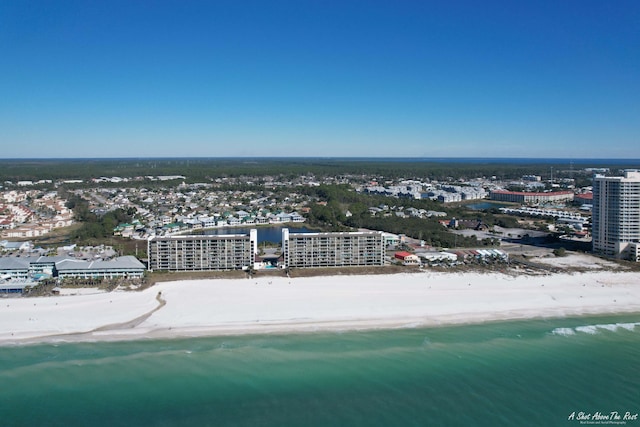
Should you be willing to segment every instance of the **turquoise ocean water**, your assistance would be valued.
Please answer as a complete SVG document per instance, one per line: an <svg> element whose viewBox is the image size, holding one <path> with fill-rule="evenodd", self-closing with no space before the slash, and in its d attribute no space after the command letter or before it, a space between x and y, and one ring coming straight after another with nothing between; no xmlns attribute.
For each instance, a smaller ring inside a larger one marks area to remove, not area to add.
<svg viewBox="0 0 640 427"><path fill-rule="evenodd" d="M634 414L640 412L640 315L491 323L479 325L381 331L201 338L108 343L47 344L0 347L0 424L4 426L526 426L559 426L582 425L577 419L567 419L574 413L610 415L611 411ZM625 424L640 426L640 421L631 419Z"/></svg>

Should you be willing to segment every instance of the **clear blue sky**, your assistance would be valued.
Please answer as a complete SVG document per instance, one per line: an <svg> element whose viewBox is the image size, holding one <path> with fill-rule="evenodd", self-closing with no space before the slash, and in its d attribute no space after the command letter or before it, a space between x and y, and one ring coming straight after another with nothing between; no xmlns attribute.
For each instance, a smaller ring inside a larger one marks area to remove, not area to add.
<svg viewBox="0 0 640 427"><path fill-rule="evenodd" d="M303 0L157 1L114 0L102 1L38 1L16 0L0 2L0 158L51 157L295 156L640 158L640 0L443 1L307 1Z"/></svg>

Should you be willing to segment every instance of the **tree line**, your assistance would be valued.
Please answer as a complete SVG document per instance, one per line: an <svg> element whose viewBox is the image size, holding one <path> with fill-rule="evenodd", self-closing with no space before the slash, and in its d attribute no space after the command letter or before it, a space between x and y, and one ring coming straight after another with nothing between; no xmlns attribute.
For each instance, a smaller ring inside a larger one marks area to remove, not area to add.
<svg viewBox="0 0 640 427"><path fill-rule="evenodd" d="M490 227L496 225L507 227L517 227L517 219L500 214L497 210L486 212L471 212L463 207L449 208L430 200L401 199L386 196L358 194L347 186L333 185L323 185L318 187L307 188L306 193L322 203L313 203L307 216L309 225L323 228L330 231L345 231L360 228L382 231L398 234L403 234L413 238L423 240L426 244L436 247L474 247L493 244L492 239L484 239L480 241L474 236L467 237L451 232L436 218L399 217L389 210L390 215L380 215L372 216L368 208L379 205L413 207L420 209L446 211L449 218L468 219L477 220ZM348 210L350 216L346 215Z"/></svg>
<svg viewBox="0 0 640 427"><path fill-rule="evenodd" d="M112 237L114 229L118 224L131 222L136 209L132 208L126 211L120 208L106 212L104 215L98 215L92 212L87 201L80 196L76 195L71 195L68 200L66 206L73 210L75 220L81 223L80 227L72 231L70 238L75 241L81 244L102 240L108 237Z"/></svg>
<svg viewBox="0 0 640 427"><path fill-rule="evenodd" d="M465 179L496 176L501 179L515 179L527 174L546 175L553 166L557 178L574 175L573 166L569 166L568 161L553 163L514 161L495 159L444 160L370 159L272 158L166 158L160 159L149 158L143 159L0 159L0 181L80 179L87 180L104 176L134 177L138 176L185 175L188 183L209 181L219 177L264 176L280 176L292 178L310 174L320 177L347 175L355 176L362 175L382 177L390 179ZM631 160L628 165L621 162L613 164L594 160L593 163L583 163L580 167L609 167L614 170L637 167Z"/></svg>

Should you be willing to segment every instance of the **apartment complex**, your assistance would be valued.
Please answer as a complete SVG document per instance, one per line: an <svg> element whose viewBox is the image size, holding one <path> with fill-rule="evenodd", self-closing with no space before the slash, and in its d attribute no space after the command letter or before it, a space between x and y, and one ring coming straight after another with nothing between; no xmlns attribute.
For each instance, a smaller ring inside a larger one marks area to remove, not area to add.
<svg viewBox="0 0 640 427"><path fill-rule="evenodd" d="M592 216L593 251L599 254L638 261L638 255L640 248L640 171L625 171L624 176L611 177L596 175L593 181L593 203Z"/></svg>
<svg viewBox="0 0 640 427"><path fill-rule="evenodd" d="M135 256L123 256L112 260L104 261L88 261L72 259L67 259L60 262L56 263L56 269L59 278L80 278L87 279L94 278L98 279L131 278L142 278L144 275L144 266Z"/></svg>
<svg viewBox="0 0 640 427"><path fill-rule="evenodd" d="M180 235L161 237L153 237L148 240L148 246L149 270L188 271L230 270L245 269L253 266L254 260L257 253L257 230L252 229L249 234L211 235Z"/></svg>
<svg viewBox="0 0 640 427"><path fill-rule="evenodd" d="M143 278L145 266L133 256L123 256L108 260L93 260L89 261L63 256L40 256L36 257L0 257L0 275L5 278L16 280L35 280L42 277L74 278L97 279L130 278Z"/></svg>
<svg viewBox="0 0 640 427"><path fill-rule="evenodd" d="M495 190L490 192L490 200L528 204L563 202L572 201L574 197L574 193L570 191L540 192L524 192L500 190Z"/></svg>
<svg viewBox="0 0 640 427"><path fill-rule="evenodd" d="M148 241L149 270L188 271L227 270L244 269L253 267L257 250L257 230L252 229L249 234L217 235L179 235L160 237L152 237ZM290 233L288 228L283 228L282 235L283 267L294 267L298 268L313 267L372 266L383 266L385 259L385 238L382 232L301 233Z"/></svg>
<svg viewBox="0 0 640 427"><path fill-rule="evenodd" d="M384 266L385 252L385 240L382 232L375 231L369 232L306 233L290 233L285 227L282 231L282 249L284 256L284 266L300 268L311 267L373 266Z"/></svg>

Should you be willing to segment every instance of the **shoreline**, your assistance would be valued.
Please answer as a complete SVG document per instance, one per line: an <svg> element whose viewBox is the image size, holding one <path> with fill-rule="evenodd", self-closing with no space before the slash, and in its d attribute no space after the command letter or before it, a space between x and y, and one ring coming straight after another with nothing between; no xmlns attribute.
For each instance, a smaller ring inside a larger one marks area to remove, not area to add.
<svg viewBox="0 0 640 427"><path fill-rule="evenodd" d="M153 330L143 333L119 333L113 330L97 331L51 335L14 340L0 340L0 348L45 344L57 345L62 344L130 342L138 341L171 340L205 338L280 335L304 335L320 333L340 333L386 331L410 329L426 329L443 327L472 326L511 322L543 320L558 320L636 315L640 317L640 308L627 311L599 312L601 311L567 313L560 315L522 315L503 317L493 316L459 319L435 319L429 322L422 319L398 319L391 321L382 321L378 319L368 319L360 321L351 320L342 322L338 321L328 322L268 324L258 326L252 325L244 325L192 328L170 328L163 330Z"/></svg>
<svg viewBox="0 0 640 427"><path fill-rule="evenodd" d="M330 276L295 278L222 279L162 282L140 292L125 291L84 295L10 299L0 299L0 346L50 343L120 341L262 334L288 334L341 331L386 330L486 323L493 322L609 315L640 314L640 284L640 273L618 272L561 273L541 276L513 276L497 273L441 273L425 272L392 275Z"/></svg>

